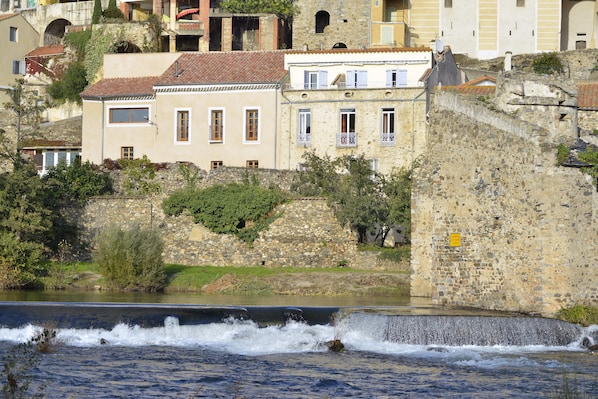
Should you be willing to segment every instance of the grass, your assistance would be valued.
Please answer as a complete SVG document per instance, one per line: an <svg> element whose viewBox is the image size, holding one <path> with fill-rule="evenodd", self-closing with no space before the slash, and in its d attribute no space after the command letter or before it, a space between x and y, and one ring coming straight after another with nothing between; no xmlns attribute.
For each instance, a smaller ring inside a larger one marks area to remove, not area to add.
<svg viewBox="0 0 598 399"><path fill-rule="evenodd" d="M323 273L345 274L352 273L364 275L374 275L382 272L373 270L353 269L345 267L331 268L269 268L257 266L238 267L234 266L189 266L174 264L166 264L167 283L165 288L166 292L200 292L203 287L220 279L224 276L229 276L231 280L235 282L235 288L225 289L220 293L240 295L268 295L272 293L270 286L264 282L263 278L270 276L304 273L314 274ZM104 286L101 276L98 265L92 262L70 263L55 262L49 266L52 271L45 277L41 279L46 289L93 289L97 285ZM381 294L396 293L396 288L391 287L387 288L380 287L376 290Z"/></svg>

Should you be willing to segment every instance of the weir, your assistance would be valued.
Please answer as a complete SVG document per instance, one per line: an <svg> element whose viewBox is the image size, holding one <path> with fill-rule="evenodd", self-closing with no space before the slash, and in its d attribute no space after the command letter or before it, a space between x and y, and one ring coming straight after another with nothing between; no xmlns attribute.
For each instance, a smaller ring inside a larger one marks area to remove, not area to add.
<svg viewBox="0 0 598 399"><path fill-rule="evenodd" d="M559 320L539 317L514 316L426 315L384 315L367 313L351 312L339 317L337 323L337 330L340 334L357 333L377 340L403 344L461 346L471 345L482 346L494 346L498 345L515 346L541 345L546 346L565 346L583 342L584 338L594 343L598 338L596 334L580 326Z"/></svg>
<svg viewBox="0 0 598 399"><path fill-rule="evenodd" d="M19 328L30 324L38 326L49 325L58 329L101 329L110 330L120 324L148 329L165 326L169 320L177 326L186 327L214 325L214 332L220 331L223 322L238 321L254 321L258 327L282 326L291 321L300 322L306 325L327 325L334 328L335 339L348 340L362 339L400 344L454 346L545 346L549 347L588 346L598 342L598 328L586 328L559 320L539 317L482 313L476 314L464 310L461 315L455 310L438 309L437 313L430 314L431 309L415 309L407 307L385 308L252 306L217 306L182 304L87 303L41 302L0 302L0 328Z"/></svg>

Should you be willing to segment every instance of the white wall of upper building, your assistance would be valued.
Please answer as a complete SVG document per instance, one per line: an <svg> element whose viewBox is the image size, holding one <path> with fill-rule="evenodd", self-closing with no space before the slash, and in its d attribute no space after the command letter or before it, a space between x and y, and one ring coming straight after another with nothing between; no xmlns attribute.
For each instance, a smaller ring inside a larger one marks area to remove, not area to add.
<svg viewBox="0 0 598 399"><path fill-rule="evenodd" d="M290 83L288 88L295 90L312 89L343 88L347 87L356 88L411 87L420 87L424 84L419 80L432 64L432 51L425 49L415 49L411 51L403 49L394 51L333 50L329 51L291 52L285 55L285 68L289 73Z"/></svg>
<svg viewBox="0 0 598 399"><path fill-rule="evenodd" d="M579 48L595 48L598 42L596 25L598 24L598 7L595 0L563 0L562 10L563 20L563 32L561 36L561 50L571 50Z"/></svg>
<svg viewBox="0 0 598 399"><path fill-rule="evenodd" d="M127 78L157 76L162 75L174 62L182 53L122 53L118 54L105 54L104 57L103 79L118 78Z"/></svg>

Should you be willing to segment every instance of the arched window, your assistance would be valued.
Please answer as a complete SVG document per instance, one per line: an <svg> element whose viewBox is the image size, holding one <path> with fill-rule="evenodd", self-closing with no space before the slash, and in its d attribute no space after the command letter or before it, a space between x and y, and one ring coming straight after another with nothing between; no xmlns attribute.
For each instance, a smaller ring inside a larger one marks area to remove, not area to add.
<svg viewBox="0 0 598 399"><path fill-rule="evenodd" d="M323 33L325 28L330 24L330 15L328 12L324 11L319 11L316 13L315 20L315 29L316 33Z"/></svg>

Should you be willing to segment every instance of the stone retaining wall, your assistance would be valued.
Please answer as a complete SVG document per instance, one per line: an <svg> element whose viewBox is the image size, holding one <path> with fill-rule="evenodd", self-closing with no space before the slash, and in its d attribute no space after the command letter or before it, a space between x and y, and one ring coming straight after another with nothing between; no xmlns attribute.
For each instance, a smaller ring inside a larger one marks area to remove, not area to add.
<svg viewBox="0 0 598 399"><path fill-rule="evenodd" d="M598 281L596 248L598 197L594 180L577 169L556 166L557 142L571 140L568 134L554 135L531 123L480 104L478 100L460 97L447 93L437 93L431 110L426 156L415 172L412 199L412 296L431 297L437 303L502 310L553 314L560 309L577 303L598 304ZM553 114L548 109L546 113L537 112L536 119Z"/></svg>
<svg viewBox="0 0 598 399"><path fill-rule="evenodd" d="M164 186L161 195L146 197L122 196L99 197L91 199L83 210L67 210L70 219L77 223L81 239L90 250L96 234L104 227L112 223L125 227L135 223L159 229L165 243L164 262L189 265L291 267L346 267L366 269L397 270L407 265L378 259L378 252L358 251L356 237L349 229L340 225L323 198L294 199L277 207L276 211L279 216L260 236L251 246L231 235L216 234L199 224L195 224L190 215L186 214L176 217L165 216L160 205L168 193L185 185L176 165L169 165L160 170L156 179ZM223 168L209 172L201 171L198 183L203 186L234 181L240 182L253 176L265 187L275 183L282 188L289 188L294 172L259 169L248 171L243 168Z"/></svg>

